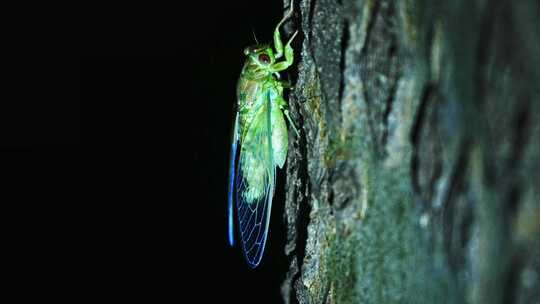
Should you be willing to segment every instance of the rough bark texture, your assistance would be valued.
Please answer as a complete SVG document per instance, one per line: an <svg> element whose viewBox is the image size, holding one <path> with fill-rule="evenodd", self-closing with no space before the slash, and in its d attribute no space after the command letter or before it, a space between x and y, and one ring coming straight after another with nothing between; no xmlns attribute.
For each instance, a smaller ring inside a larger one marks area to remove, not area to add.
<svg viewBox="0 0 540 304"><path fill-rule="evenodd" d="M289 34L297 28L300 32L296 45L297 75L292 74L295 88L290 95L291 112L301 131L300 138L292 137L288 156L285 219L287 226L286 254L290 259L289 271L281 289L286 303L540 303L540 4L537 0L523 1L455 0L451 1L329 0L295 0L295 17L286 27Z"/></svg>

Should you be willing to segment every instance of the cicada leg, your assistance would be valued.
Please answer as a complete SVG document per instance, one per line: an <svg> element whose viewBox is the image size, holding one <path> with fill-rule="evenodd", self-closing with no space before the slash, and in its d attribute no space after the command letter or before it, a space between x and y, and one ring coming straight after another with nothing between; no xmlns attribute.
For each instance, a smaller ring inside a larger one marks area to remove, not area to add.
<svg viewBox="0 0 540 304"><path fill-rule="evenodd" d="M280 80L280 83L283 88L288 89L292 89L293 87L292 82L289 80Z"/></svg>
<svg viewBox="0 0 540 304"><path fill-rule="evenodd" d="M279 29L280 27L292 14L294 6L293 0L291 0L290 3L290 9L287 14L283 17L277 25L274 31L274 46L276 50L275 58L277 59L282 57L284 51L283 46L283 44L281 40Z"/></svg>
<svg viewBox="0 0 540 304"><path fill-rule="evenodd" d="M294 60L294 52L291 46L290 45L291 43L298 33L298 31L296 31L286 44L284 50L285 57L285 61L277 62L272 65L272 71L275 72L283 71L293 64Z"/></svg>
<svg viewBox="0 0 540 304"><path fill-rule="evenodd" d="M299 137L299 133L289 114L288 107L288 105L286 101L280 95L277 99L278 104L281 110L282 110L290 125L293 129L298 137Z"/></svg>

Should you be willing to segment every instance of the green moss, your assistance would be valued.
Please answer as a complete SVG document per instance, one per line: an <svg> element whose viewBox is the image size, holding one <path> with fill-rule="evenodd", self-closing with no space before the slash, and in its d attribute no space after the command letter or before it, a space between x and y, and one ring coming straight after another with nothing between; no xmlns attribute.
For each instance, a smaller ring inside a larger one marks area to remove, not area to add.
<svg viewBox="0 0 540 304"><path fill-rule="evenodd" d="M328 297L331 303L357 303L358 295L355 288L357 284L356 262L357 260L356 253L358 250L358 242L355 237L355 233L345 237L342 231L329 236L329 242L330 246L325 259L326 263L327 275L330 284Z"/></svg>
<svg viewBox="0 0 540 304"><path fill-rule="evenodd" d="M367 303L396 303L406 297L407 287L410 283L410 274L416 272L411 262L413 255L415 243L409 241L418 234L413 221L415 217L411 197L407 190L403 185L407 180L398 169L388 170L379 167L369 171L365 178L372 189L366 195L366 200L370 202L369 211L365 217L359 237L358 265L357 272L362 277L357 287L360 292L360 300ZM367 164L369 168L373 164Z"/></svg>
<svg viewBox="0 0 540 304"><path fill-rule="evenodd" d="M419 38L419 29L421 21L420 22L419 16L421 16L421 10L423 7L419 1L411 0L406 0L401 4L403 4L402 11L402 18L404 35L410 45L417 45Z"/></svg>
<svg viewBox="0 0 540 304"><path fill-rule="evenodd" d="M353 158L358 156L358 150L360 143L357 137L350 135L342 137L333 137L329 139L329 144L327 149L325 150L324 155L325 166L328 168L333 168L336 166L336 162L341 161L353 159Z"/></svg>
<svg viewBox="0 0 540 304"><path fill-rule="evenodd" d="M320 133L320 138L326 138L328 132L327 128L326 119L322 107L322 103L320 86L320 82L318 76L314 76L316 77L310 81L304 90L304 94L307 98L306 106L310 112L310 117L316 121L318 129Z"/></svg>

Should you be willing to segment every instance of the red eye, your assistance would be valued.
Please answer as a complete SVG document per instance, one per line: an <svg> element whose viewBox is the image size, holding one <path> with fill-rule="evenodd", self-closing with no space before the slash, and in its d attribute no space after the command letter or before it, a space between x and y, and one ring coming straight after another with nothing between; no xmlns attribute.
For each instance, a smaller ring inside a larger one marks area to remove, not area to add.
<svg viewBox="0 0 540 304"><path fill-rule="evenodd" d="M270 63L270 57L266 54L260 54L258 58L259 60L260 61L266 64Z"/></svg>

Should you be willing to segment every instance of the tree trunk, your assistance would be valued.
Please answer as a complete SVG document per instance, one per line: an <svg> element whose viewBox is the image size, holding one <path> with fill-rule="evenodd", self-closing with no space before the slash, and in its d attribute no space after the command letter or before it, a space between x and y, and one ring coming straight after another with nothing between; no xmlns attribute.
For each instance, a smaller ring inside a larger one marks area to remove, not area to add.
<svg viewBox="0 0 540 304"><path fill-rule="evenodd" d="M295 18L286 26L288 37L296 28L300 32L295 49L298 75L291 73L295 87L289 97L292 116L300 130L300 137L291 136L287 170L285 220L287 227L286 254L289 258L289 271L281 288L286 303L540 303L540 4L537 0L521 1L455 0L451 1L411 0L398 1L384 0L295 0Z"/></svg>

